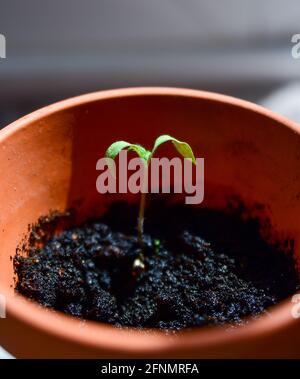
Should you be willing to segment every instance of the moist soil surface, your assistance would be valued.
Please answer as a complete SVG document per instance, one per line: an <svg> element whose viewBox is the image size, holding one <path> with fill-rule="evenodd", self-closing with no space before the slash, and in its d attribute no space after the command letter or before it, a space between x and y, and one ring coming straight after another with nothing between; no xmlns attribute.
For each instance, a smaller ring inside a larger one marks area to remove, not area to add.
<svg viewBox="0 0 300 379"><path fill-rule="evenodd" d="M142 253L135 231L137 208L133 205L119 203L112 206L104 216L97 220L92 220L78 227L70 227L58 235L49 237L49 226L53 220L57 224L57 215L40 221L31 233L29 250L26 255L18 253L13 260L17 276L16 290L44 306L81 318L100 321L122 327L157 328L173 331L195 326L229 323L245 323L244 316L256 317L274 304L294 293L299 286L298 278L292 253L293 241L285 241L290 248L283 253L280 244L269 245L260 237L258 221L254 219L242 220L237 211L229 215L219 211L200 209L177 205L167 207L160 204L152 205L147 212L144 241L144 270L133 265Z"/></svg>

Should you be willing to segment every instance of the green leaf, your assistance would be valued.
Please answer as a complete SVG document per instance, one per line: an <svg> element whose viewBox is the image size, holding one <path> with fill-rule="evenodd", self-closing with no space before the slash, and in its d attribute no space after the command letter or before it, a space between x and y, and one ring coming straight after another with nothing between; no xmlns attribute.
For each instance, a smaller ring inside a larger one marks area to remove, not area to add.
<svg viewBox="0 0 300 379"><path fill-rule="evenodd" d="M168 135L162 135L156 139L152 152L152 156L153 155L156 149L161 145L166 142L167 142L171 141L175 147L178 152L185 158L190 159L196 166L196 160L194 154L190 145L185 142L180 141Z"/></svg>
<svg viewBox="0 0 300 379"><path fill-rule="evenodd" d="M105 156L107 158L115 159L116 157L120 152L122 150L129 147L131 144L125 141L118 141L111 144L106 151Z"/></svg>
<svg viewBox="0 0 300 379"><path fill-rule="evenodd" d="M141 158L147 161L149 158L151 154L151 152L147 151L143 146L136 144L131 144L125 141L117 141L110 145L108 149L106 150L105 157L108 158L115 159L118 154L123 150L126 149L130 151L135 151L138 155Z"/></svg>
<svg viewBox="0 0 300 379"><path fill-rule="evenodd" d="M151 156L151 152L147 150L143 147L140 145L136 144L132 144L128 149L130 151L135 151L138 155L138 156L146 161L148 161L149 157Z"/></svg>

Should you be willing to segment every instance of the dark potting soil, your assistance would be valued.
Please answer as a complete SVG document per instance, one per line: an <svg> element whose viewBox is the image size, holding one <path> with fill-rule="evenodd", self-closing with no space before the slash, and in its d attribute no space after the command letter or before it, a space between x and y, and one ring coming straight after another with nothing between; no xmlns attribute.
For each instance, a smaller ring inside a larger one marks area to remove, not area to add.
<svg viewBox="0 0 300 379"><path fill-rule="evenodd" d="M245 316L255 316L265 312L267 308L295 292L299 283L292 252L293 246L292 241L288 241L289 251L283 253L279 245L269 245L260 237L258 220L252 219L242 221L237 213L229 215L219 211L200 209L177 205L166 208L160 205L152 205L147 212L144 242L145 269L133 269L133 262L139 257L141 250L137 240L135 228L137 211L136 207L123 203L113 205L106 215L95 221L90 221L79 227L72 227L53 237L45 243L41 243L47 234L42 222L32 231L28 255L17 254L14 260L17 277L16 290L41 304L77 317L95 320L120 326L149 327L173 330L210 324L242 323ZM49 231L50 220L46 218L45 229Z"/></svg>

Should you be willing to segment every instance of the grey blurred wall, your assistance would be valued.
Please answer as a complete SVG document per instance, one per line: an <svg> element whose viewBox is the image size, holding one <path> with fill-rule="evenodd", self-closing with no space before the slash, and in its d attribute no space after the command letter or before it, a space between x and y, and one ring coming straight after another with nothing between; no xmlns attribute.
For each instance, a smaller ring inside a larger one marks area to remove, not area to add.
<svg viewBox="0 0 300 379"><path fill-rule="evenodd" d="M0 61L0 99L23 102L25 98L46 97L51 101L67 96L102 88L137 85L175 85L214 90L254 99L274 86L300 78L300 62L291 58L291 35L300 32L300 0L218 0L22 0L0 0L0 32L7 38L7 59Z"/></svg>

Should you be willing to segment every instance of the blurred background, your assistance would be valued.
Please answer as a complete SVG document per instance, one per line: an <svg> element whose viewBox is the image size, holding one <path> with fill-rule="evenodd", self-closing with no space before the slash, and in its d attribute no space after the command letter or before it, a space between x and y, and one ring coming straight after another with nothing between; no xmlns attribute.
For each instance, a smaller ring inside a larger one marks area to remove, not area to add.
<svg viewBox="0 0 300 379"><path fill-rule="evenodd" d="M0 0L0 33L5 35L7 44L7 59L0 59L0 127L38 107L64 98L95 90L128 86L160 85L190 87L220 92L236 96L273 107L273 97L265 99L286 84L293 83L292 88L288 87L286 97L290 91L300 96L300 91L296 83L300 76L300 60L293 59L291 53L292 45L291 38L293 34L300 33L300 2L296 0L222 0L43 0ZM277 92L275 103L282 104ZM278 110L286 113L287 104Z"/></svg>
<svg viewBox="0 0 300 379"><path fill-rule="evenodd" d="M0 128L21 116L44 105L69 97L95 90L129 86L180 86L219 92L239 97L262 104L300 122L300 60L292 57L292 35L300 33L300 0L222 0L42 0L0 0L0 33L6 37L6 59L0 59ZM5 355L0 347L0 357Z"/></svg>
<svg viewBox="0 0 300 379"><path fill-rule="evenodd" d="M293 83L284 93L286 99L291 91L300 97L299 89L296 83L300 76L300 59L293 59L291 52L292 47L291 36L300 32L300 2L296 0L222 0L43 0L0 0L0 33L5 35L7 44L7 59L0 59L0 127L38 107L68 97L95 90L128 86L181 86L220 92L236 96L273 107L273 93L287 84ZM289 105L283 105L277 92L275 98L276 108L279 104L279 112L286 113ZM300 106L299 100L290 100Z"/></svg>

